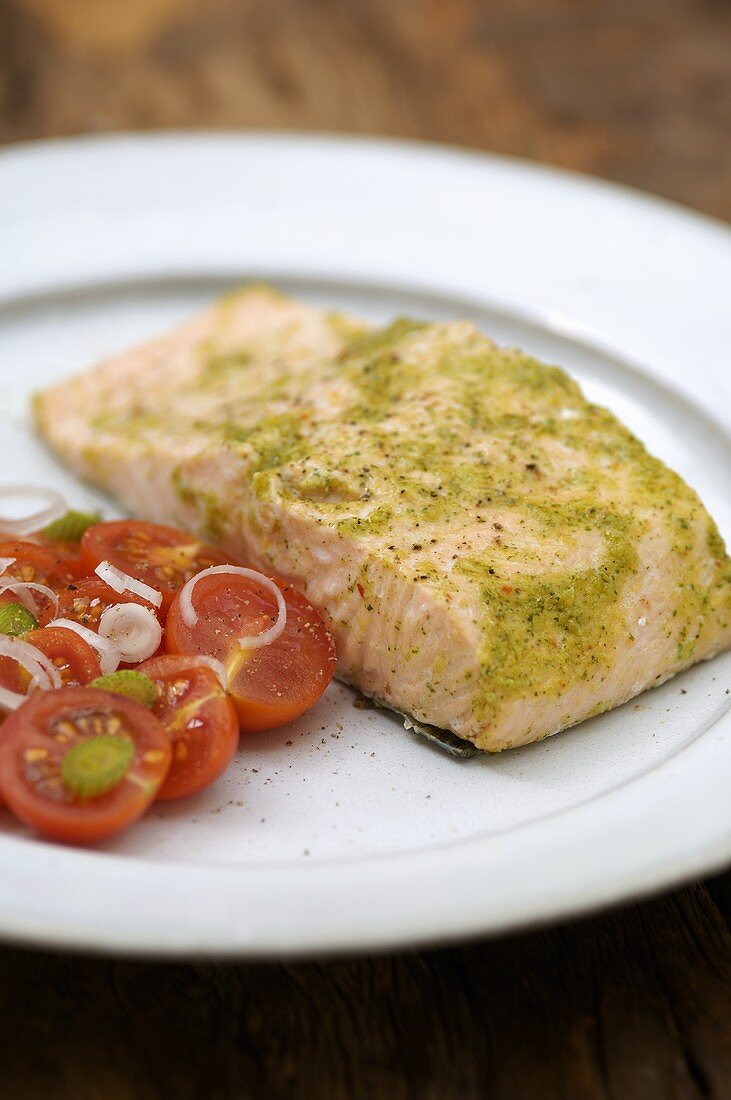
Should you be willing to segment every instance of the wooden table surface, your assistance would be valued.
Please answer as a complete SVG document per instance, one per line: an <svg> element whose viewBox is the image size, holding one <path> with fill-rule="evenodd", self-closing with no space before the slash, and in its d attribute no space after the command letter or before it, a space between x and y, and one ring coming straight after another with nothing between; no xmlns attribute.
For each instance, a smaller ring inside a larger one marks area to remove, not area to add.
<svg viewBox="0 0 731 1100"><path fill-rule="evenodd" d="M693 1100L731 1098L731 874L643 904L561 927L475 945L388 957L290 965L173 965L87 959L12 949L0 949L0 1019L3 1042L0 1097L71 1100L164 1097L328 1098L554 1100ZM550 162L642 187L720 217L731 217L731 4L723 0L170 0L0 0L0 142L111 129L166 127L252 127L372 132L455 142Z"/></svg>

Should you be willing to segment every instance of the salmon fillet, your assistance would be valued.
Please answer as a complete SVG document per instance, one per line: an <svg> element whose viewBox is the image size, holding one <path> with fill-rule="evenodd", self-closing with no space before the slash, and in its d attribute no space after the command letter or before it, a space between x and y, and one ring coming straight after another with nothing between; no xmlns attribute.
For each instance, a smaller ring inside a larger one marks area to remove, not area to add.
<svg viewBox="0 0 731 1100"><path fill-rule="evenodd" d="M538 740L614 706L731 645L731 565L715 524L692 489L646 449L610 412L589 403L566 373L513 349L499 348L468 322L424 324L403 320L372 331L355 320L301 305L267 288L252 287L233 294L181 327L39 394L34 405L37 428L65 463L138 516L191 529L263 570L285 576L323 610L335 632L341 678L405 715L494 751Z"/></svg>

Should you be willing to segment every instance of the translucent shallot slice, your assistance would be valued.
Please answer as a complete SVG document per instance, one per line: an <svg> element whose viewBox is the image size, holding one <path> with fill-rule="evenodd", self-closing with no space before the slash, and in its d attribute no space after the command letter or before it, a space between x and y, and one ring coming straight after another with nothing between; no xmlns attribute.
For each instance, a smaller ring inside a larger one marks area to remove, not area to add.
<svg viewBox="0 0 731 1100"><path fill-rule="evenodd" d="M221 565L207 568L198 573L185 584L180 593L180 610L183 621L187 626L192 627L197 623L199 616L193 605L192 594L196 584L203 578L210 575L227 574L245 577L254 581L274 595L277 603L278 615L271 627L256 635L244 635L237 640L242 649L252 649L261 648L274 642L284 631L287 619L287 608L282 594L279 588L270 578L256 570L232 565Z"/></svg>
<svg viewBox="0 0 731 1100"><path fill-rule="evenodd" d="M10 689L0 686L0 710L6 712L17 709L22 704L27 701L28 696L21 693L15 692Z"/></svg>
<svg viewBox="0 0 731 1100"><path fill-rule="evenodd" d="M162 639L162 627L152 611L140 605L131 603L120 604L109 606L102 614L99 621L99 636L109 640L117 647L120 653L120 659L126 663L137 663L145 660L154 654L159 647Z"/></svg>
<svg viewBox="0 0 731 1100"><path fill-rule="evenodd" d="M22 484L12 484L0 486L0 508L4 499L27 501L31 499L38 499L43 504L36 511L19 518L0 516L0 534L9 534L21 539L42 529L65 513L67 509L66 501L60 493L52 489L34 485Z"/></svg>
<svg viewBox="0 0 731 1100"><path fill-rule="evenodd" d="M105 560L95 567L95 573L111 588L118 593L131 592L157 607L161 606L163 599L162 593L157 589L124 572Z"/></svg>

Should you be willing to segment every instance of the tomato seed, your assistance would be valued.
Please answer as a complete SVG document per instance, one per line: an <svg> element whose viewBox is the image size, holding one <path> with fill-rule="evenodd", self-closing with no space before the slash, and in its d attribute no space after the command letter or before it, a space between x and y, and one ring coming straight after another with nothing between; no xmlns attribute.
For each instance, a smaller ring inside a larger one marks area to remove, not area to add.
<svg viewBox="0 0 731 1100"><path fill-rule="evenodd" d="M48 750L41 748L29 748L24 752L23 757L26 762L30 763L34 763L44 759L48 756Z"/></svg>
<svg viewBox="0 0 731 1100"><path fill-rule="evenodd" d="M165 753L160 750L148 750L143 754L141 759L144 763L151 764L158 763L165 758Z"/></svg>

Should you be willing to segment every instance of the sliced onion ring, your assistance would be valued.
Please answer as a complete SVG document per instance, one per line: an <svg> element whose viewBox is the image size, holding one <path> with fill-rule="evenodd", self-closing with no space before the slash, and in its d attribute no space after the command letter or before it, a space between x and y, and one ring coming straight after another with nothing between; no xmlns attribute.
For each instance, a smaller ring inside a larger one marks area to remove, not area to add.
<svg viewBox="0 0 731 1100"><path fill-rule="evenodd" d="M55 613L58 609L59 597L52 589L39 583L18 581L4 582L0 581L0 594L7 591L15 593L19 602L36 616L38 607L29 590L38 591L47 597L53 604Z"/></svg>
<svg viewBox="0 0 731 1100"><path fill-rule="evenodd" d="M240 647L244 649L261 648L274 642L284 631L287 619L287 611L284 598L278 586L267 576L253 569L231 565L211 566L201 571L188 581L180 591L180 609L183 622L190 627L195 626L199 617L192 603L192 592L198 581L209 575L228 574L246 577L254 581L272 593L275 597L278 609L278 616L273 625L257 635L246 635L238 639Z"/></svg>
<svg viewBox="0 0 731 1100"><path fill-rule="evenodd" d="M27 484L14 484L0 486L0 501L4 498L35 498L45 502L44 506L29 515L16 519L0 517L0 534L9 534L22 538L45 527L67 511L67 504L63 496L53 489Z"/></svg>
<svg viewBox="0 0 731 1100"><path fill-rule="evenodd" d="M7 712L16 709L28 700L29 696L18 693L4 687L0 687L0 710Z"/></svg>
<svg viewBox="0 0 731 1100"><path fill-rule="evenodd" d="M155 588L120 570L109 562L105 560L98 564L94 571L108 586L118 593L130 592L139 596L156 607L161 606L163 599L162 593Z"/></svg>
<svg viewBox="0 0 731 1100"><path fill-rule="evenodd" d="M36 647L19 639L9 636L0 636L0 656L5 656L18 663L31 677L31 687L36 686L42 690L48 690L62 686L62 680L58 670L50 659ZM27 700L28 696L0 687L0 708L7 710L15 709Z"/></svg>
<svg viewBox="0 0 731 1100"><path fill-rule="evenodd" d="M102 675L116 671L121 659L119 648L109 639L100 636L92 630L73 620L63 618L52 621L48 626L65 628L71 630L77 634L99 653L100 667Z"/></svg>
<svg viewBox="0 0 731 1100"><path fill-rule="evenodd" d="M15 557L0 557L0 575L2 575L7 569L12 564L17 560Z"/></svg>
<svg viewBox="0 0 731 1100"><path fill-rule="evenodd" d="M151 610L140 605L132 603L113 604L103 612L99 621L99 635L111 641L119 650L121 660L127 663L136 663L145 660L154 654L159 647L162 639L162 628L157 618Z"/></svg>

